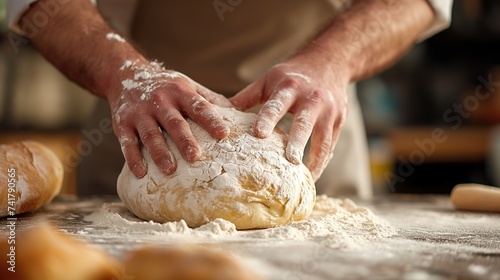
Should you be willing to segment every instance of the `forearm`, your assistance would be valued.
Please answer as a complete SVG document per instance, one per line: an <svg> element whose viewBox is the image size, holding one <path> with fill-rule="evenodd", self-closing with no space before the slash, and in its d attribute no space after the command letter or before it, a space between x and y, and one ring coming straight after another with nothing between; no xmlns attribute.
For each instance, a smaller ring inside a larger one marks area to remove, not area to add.
<svg viewBox="0 0 500 280"><path fill-rule="evenodd" d="M434 17L434 11L426 0L354 0L350 8L334 19L328 27L305 47L299 54L307 54L318 57L317 61L327 67L335 68L334 72L342 71L350 82L359 80L380 72L393 63L412 46L419 36L431 23Z"/></svg>
<svg viewBox="0 0 500 280"><path fill-rule="evenodd" d="M33 32L26 30L33 45L52 63L62 72L75 82L94 93L108 99L110 94L115 94L120 86L118 70L125 59L147 61L129 43L107 38L106 35L114 31L106 24L93 4L88 0L72 0L61 6L60 10L52 17L48 21L46 25ZM33 18L41 8L40 4L47 0L40 0L32 5L24 15L22 21L34 22Z"/></svg>

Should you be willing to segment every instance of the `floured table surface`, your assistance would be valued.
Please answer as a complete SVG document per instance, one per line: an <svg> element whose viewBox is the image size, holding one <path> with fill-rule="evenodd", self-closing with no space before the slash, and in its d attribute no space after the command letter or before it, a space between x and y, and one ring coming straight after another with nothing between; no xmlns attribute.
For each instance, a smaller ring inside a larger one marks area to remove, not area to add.
<svg viewBox="0 0 500 280"><path fill-rule="evenodd" d="M259 238L257 243L253 238L206 238L186 240L186 242L207 244L225 249L242 256L243 261L260 270L272 279L449 279L500 279L500 213L479 213L455 211L446 196L391 195L387 197L379 197L370 202L356 201L358 205L367 207L390 223L399 232L394 236L380 238L366 242L357 247L332 246L316 239L302 240L282 240ZM45 209L32 214L19 216L17 222L17 230L21 229L33 223L38 219L46 219L61 229L82 239L102 247L112 255L119 258L127 251L146 244L179 244L179 232L173 239L169 232L160 234L153 230L143 230L128 234L123 234L123 228L98 224L87 219L90 215L102 209L102 204L120 206L118 198L112 197L102 197L90 199L78 199L67 197L57 199ZM0 220L3 229L7 225L7 220ZM242 233L251 236L252 232Z"/></svg>

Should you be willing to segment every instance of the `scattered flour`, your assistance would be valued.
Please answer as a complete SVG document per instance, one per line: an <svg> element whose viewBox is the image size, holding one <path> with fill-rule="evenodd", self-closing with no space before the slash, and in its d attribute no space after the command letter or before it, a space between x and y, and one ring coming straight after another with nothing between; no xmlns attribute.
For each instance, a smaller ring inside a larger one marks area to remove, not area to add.
<svg viewBox="0 0 500 280"><path fill-rule="evenodd" d="M357 248L370 241L380 238L392 236L397 234L396 230L384 220L375 215L367 208L358 206L349 199L336 199L322 195L317 197L313 213L306 220L295 222L291 224L267 229L238 231L232 223L222 219L217 219L197 228L189 228L183 220L176 222L158 223L141 220L128 211L122 203L105 203L101 209L85 217L85 221L92 222L93 226L106 227L117 229L122 233L146 232L155 235L167 236L173 239L178 238L184 239L188 238L218 241L225 240L237 241L242 240L257 240L256 244L266 244L262 241L274 243L278 241L319 241L322 245L337 248Z"/></svg>
<svg viewBox="0 0 500 280"><path fill-rule="evenodd" d="M122 81L122 86L125 91L135 90L139 90L143 93L141 96L141 100L148 99L151 93L159 87L162 79L173 79L181 77L188 77L178 72L166 70L160 63L155 61L149 62L147 65L138 61L125 60L119 70L119 71L130 70L133 72L133 78L129 78Z"/></svg>
<svg viewBox="0 0 500 280"><path fill-rule="evenodd" d="M311 83L312 81L312 80L309 76L301 74L302 73L289 72L287 73L286 74L286 75L291 76L298 77L304 80L308 83Z"/></svg>
<svg viewBox="0 0 500 280"><path fill-rule="evenodd" d="M106 36L107 39L110 40L115 40L119 42L124 43L125 41L125 39L119 35L115 33L107 33Z"/></svg>

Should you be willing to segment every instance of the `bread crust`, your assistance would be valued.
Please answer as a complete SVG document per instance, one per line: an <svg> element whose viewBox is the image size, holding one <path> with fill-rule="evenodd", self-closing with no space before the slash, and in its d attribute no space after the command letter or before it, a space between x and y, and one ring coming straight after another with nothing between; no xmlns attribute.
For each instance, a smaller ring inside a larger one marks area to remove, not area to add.
<svg viewBox="0 0 500 280"><path fill-rule="evenodd" d="M0 145L0 182L2 182L0 189L0 217L10 216L11 214L20 214L36 210L47 204L60 192L64 173L62 162L49 148L35 141L24 141L10 144ZM9 201L9 186L16 191L10 191L10 204ZM9 211L14 209L13 213Z"/></svg>

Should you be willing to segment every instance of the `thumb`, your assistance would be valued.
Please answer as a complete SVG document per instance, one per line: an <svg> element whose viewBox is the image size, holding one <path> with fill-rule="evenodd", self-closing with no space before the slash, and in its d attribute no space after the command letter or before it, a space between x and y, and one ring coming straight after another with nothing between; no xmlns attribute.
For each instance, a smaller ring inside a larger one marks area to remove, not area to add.
<svg viewBox="0 0 500 280"><path fill-rule="evenodd" d="M228 99L234 106L240 110L245 111L254 107L262 103L263 95L264 81L263 77L249 85L232 97Z"/></svg>

